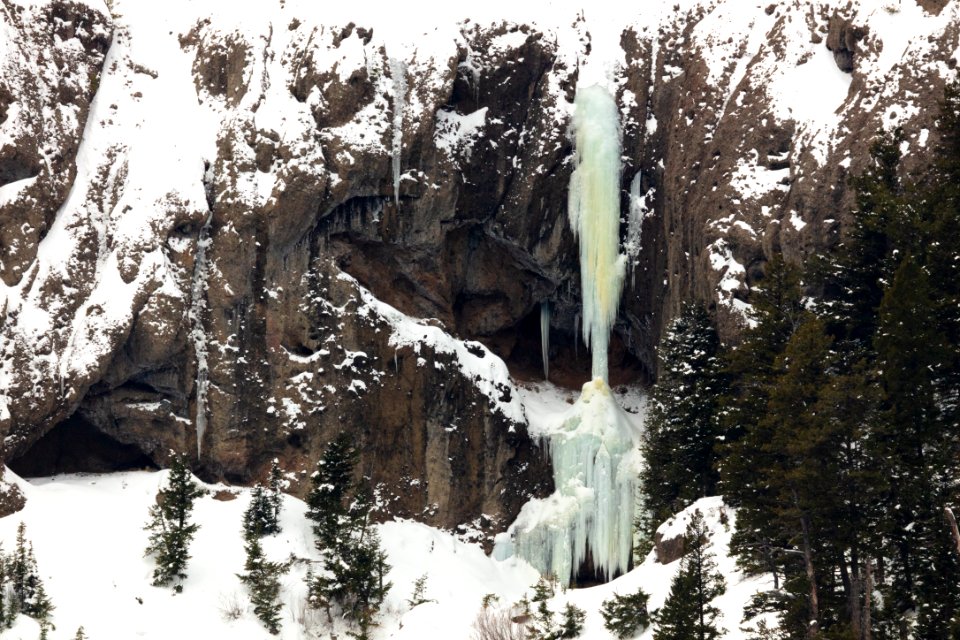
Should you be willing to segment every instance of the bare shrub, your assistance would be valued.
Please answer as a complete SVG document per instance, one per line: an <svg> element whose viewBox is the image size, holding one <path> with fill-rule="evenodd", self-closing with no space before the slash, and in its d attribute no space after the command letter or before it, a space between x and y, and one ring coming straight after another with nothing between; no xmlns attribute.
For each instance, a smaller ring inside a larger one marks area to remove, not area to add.
<svg viewBox="0 0 960 640"><path fill-rule="evenodd" d="M512 609L507 609L487 606L480 609L474 624L474 629L471 640L526 640L526 625L519 621L518 613Z"/></svg>
<svg viewBox="0 0 960 640"><path fill-rule="evenodd" d="M239 619L244 613L246 608L241 597L235 592L228 594L221 594L218 607L222 617L226 621L233 621Z"/></svg>

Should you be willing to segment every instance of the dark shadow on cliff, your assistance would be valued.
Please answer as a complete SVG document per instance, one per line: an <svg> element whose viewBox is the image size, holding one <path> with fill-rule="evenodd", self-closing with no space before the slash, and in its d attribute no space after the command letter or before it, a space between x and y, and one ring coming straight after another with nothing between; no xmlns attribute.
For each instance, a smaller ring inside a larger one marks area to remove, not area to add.
<svg viewBox="0 0 960 640"><path fill-rule="evenodd" d="M539 306L516 325L491 336L477 338L506 362L513 378L520 381L543 381L541 349L540 314ZM558 386L577 391L591 379L591 355L580 336L566 331L551 327L549 352L550 356L549 381ZM609 382L611 387L626 384L648 386L652 382L639 360L628 351L623 341L616 332L611 335L609 358Z"/></svg>
<svg viewBox="0 0 960 640"><path fill-rule="evenodd" d="M56 426L19 457L7 463L14 472L23 477L39 477L65 473L99 473L157 467L136 445L123 444L99 431L77 413Z"/></svg>

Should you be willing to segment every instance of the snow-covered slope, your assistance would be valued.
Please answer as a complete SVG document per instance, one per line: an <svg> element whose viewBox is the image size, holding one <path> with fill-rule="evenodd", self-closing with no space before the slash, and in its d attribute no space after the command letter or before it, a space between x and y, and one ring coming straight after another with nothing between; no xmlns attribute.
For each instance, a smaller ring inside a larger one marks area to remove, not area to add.
<svg viewBox="0 0 960 640"><path fill-rule="evenodd" d="M270 637L252 614L245 589L236 576L244 565L241 516L249 501L249 490L210 484L211 494L198 500L193 517L200 527L192 547L183 593L151 586L152 559L142 557L148 534L141 529L167 472L141 472L100 475L68 475L17 482L29 499L24 512L0 519L0 540L5 550L13 549L17 525L22 520L33 543L40 572L55 607L51 640L71 639L82 624L88 637L100 640L192 638L227 638L258 640ZM494 606L508 607L522 598L538 578L537 572L521 560L497 561L485 555L478 545L466 543L446 532L411 521L395 521L378 526L392 569L388 577L394 585L383 607L382 623L373 636L378 639L469 638L484 595L494 593L500 598ZM650 608L661 607L678 564L657 565L651 556L641 566L607 585L557 594L549 605L557 612L569 601L588 612L583 639L604 640L612 637L603 627L599 606L614 593L630 593L641 587L650 594ZM700 509L710 527L712 547L729 588L716 604L723 612L722 624L737 638L742 606L764 582L741 577L726 552L734 516L717 498L707 498L688 509ZM327 638L331 631L322 615L304 607L306 562L297 562L283 580L282 639ZM286 495L283 502L280 534L264 539L268 557L283 561L291 554L304 561L316 557L303 502ZM34 638L38 632L35 622L21 615L13 629L0 634L4 638ZM418 578L427 575L425 597L434 601L411 609L407 602ZM216 492L234 497L229 502L214 498ZM650 638L650 630L637 637Z"/></svg>

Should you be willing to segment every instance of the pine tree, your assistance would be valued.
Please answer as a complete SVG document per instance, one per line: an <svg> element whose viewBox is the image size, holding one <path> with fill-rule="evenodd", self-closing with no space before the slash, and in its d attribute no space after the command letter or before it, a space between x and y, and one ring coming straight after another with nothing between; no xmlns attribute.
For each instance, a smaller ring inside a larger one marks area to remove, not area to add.
<svg viewBox="0 0 960 640"><path fill-rule="evenodd" d="M372 507L372 497L368 487L364 483L357 491L348 513L351 523L345 543L341 549L341 559L347 564L343 583L348 596L342 601L346 617L355 621L359 628L359 633L351 635L362 640L369 638L370 629L376 625L378 612L392 584L384 580L390 567L386 562L386 555L382 550L379 535L373 527L370 518Z"/></svg>
<svg viewBox="0 0 960 640"><path fill-rule="evenodd" d="M553 612L549 609L548 600L554 596L553 582L541 577L533 588L533 595L530 599L530 604L537 606L531 613L530 633L531 637L537 640L551 640L555 634Z"/></svg>
<svg viewBox="0 0 960 640"><path fill-rule="evenodd" d="M32 543L26 539L26 524L20 521L17 532L15 551L8 557L0 558L3 578L0 582L0 590L4 590L8 579L10 584L11 600L8 611L4 612L6 627L11 626L17 614L22 613L37 620L40 624L42 638L46 638L53 626L50 621L54 606L46 593L45 587L40 576Z"/></svg>
<svg viewBox="0 0 960 640"><path fill-rule="evenodd" d="M175 456L168 478L167 485L159 491L156 504L149 511L150 519L143 529L150 531L149 541L145 554L155 556L157 566L153 575L153 586L163 586L175 582L174 590L179 593L183 590L180 581L186 578L186 566L189 559L189 546L200 525L190 523L189 519L195 500L206 493L193 479L182 456Z"/></svg>
<svg viewBox="0 0 960 640"><path fill-rule="evenodd" d="M660 360L660 376L653 390L642 447L645 463L641 478L644 495L644 509L641 525L644 534L651 538L658 524L699 498L716 493L718 479L715 448L719 434L717 415L719 398L722 391L722 381L718 356L719 340L710 318L701 304L684 305L679 317L672 322L659 348Z"/></svg>
<svg viewBox="0 0 960 640"><path fill-rule="evenodd" d="M268 477L269 501L272 508L272 520L275 524L277 534L280 530L279 520L282 504L283 474L279 464L279 460L275 458L272 460L270 472Z"/></svg>
<svg viewBox="0 0 960 640"><path fill-rule="evenodd" d="M754 325L746 331L740 345L724 353L724 371L728 378L727 394L720 399L720 421L723 427L725 444L722 448L719 466L721 478L720 487L727 502L738 509L737 528L730 546L746 570L757 572L770 571L778 585L778 549L785 547L785 541L778 537L774 511L775 497L769 486L757 481L757 468L774 468L776 463L774 454L767 445L770 432L760 424L766 414L770 391L778 373L776 363L804 314L799 276L796 270L777 255L767 263L764 277L752 294Z"/></svg>
<svg viewBox="0 0 960 640"><path fill-rule="evenodd" d="M255 614L261 621L270 633L276 635L280 630L280 611L283 605L279 601L280 587L280 578L289 568L289 563L270 562L265 559L258 535L254 534L248 537L245 547L246 555L245 572L237 577L248 587Z"/></svg>
<svg viewBox="0 0 960 640"><path fill-rule="evenodd" d="M47 640L48 636L50 630L55 628L50 619L54 607L46 593L45 588L42 582L38 582L35 594L33 598L24 609L24 613L37 620L39 623L41 631L40 640Z"/></svg>
<svg viewBox="0 0 960 640"><path fill-rule="evenodd" d="M568 602L565 606L562 615L561 623L555 638L564 639L576 638L580 636L583 630L583 625L585 618L585 612L572 603Z"/></svg>
<svg viewBox="0 0 960 640"><path fill-rule="evenodd" d="M75 635L74 640L89 640L86 634L83 626L79 626Z"/></svg>
<svg viewBox="0 0 960 640"><path fill-rule="evenodd" d="M687 528L685 540L687 551L681 560L678 574L672 581L668 597L656 617L656 625L653 636L654 640L714 640L722 635L714 622L720 611L710 603L725 592L725 583L722 576L717 572L713 556L709 551L708 531L699 511L695 511Z"/></svg>
<svg viewBox="0 0 960 640"><path fill-rule="evenodd" d="M278 523L275 519L275 509L272 497L267 492L262 485L258 484L252 490L250 503L243 515L243 530L245 538L269 535L279 532Z"/></svg>
<svg viewBox="0 0 960 640"><path fill-rule="evenodd" d="M345 618L357 624L358 632L350 632L353 637L367 639L386 594L392 585L384 579L390 568L371 520L373 505L372 495L366 484L353 482L353 468L357 458L357 453L349 437L343 433L329 444L312 478L312 487L307 499L308 509L307 516L314 522L315 544L320 556L321 571L308 577L308 599L312 606L324 608L332 620L331 609L339 605Z"/></svg>
<svg viewBox="0 0 960 640"><path fill-rule="evenodd" d="M647 607L649 595L641 589L634 593L626 595L616 595L602 603L601 613L603 617L605 628L618 638L623 639L632 637L650 624L650 618Z"/></svg>

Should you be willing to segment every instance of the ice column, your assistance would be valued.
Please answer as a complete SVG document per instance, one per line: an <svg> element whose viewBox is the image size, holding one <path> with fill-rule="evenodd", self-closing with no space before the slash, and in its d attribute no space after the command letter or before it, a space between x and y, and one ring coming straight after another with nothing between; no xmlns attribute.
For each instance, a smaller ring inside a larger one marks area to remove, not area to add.
<svg viewBox="0 0 960 640"><path fill-rule="evenodd" d="M391 74L394 104L393 109L392 165L395 200L396 205L399 206L399 190L401 171L401 162L403 123L407 91L406 66L402 61L390 57L389 64Z"/></svg>
<svg viewBox="0 0 960 640"><path fill-rule="evenodd" d="M624 276L626 259L619 251L621 144L619 113L613 96L601 86L595 85L577 91L573 124L575 143L574 170L571 177L568 201L568 215L572 230L579 241L583 315L582 331L584 339L590 346L592 354L592 377L607 379L607 355L610 331L616 317Z"/></svg>
<svg viewBox="0 0 960 640"><path fill-rule="evenodd" d="M193 344L196 357L196 414L195 421L198 458L202 451L202 442L207 423L206 406L208 383L208 355L206 335L203 324L203 312L206 306L206 294L208 269L206 252L210 244L210 227L212 216L212 212L207 218L201 228L198 239L191 290L191 306L189 312L189 320L191 325L190 338Z"/></svg>
<svg viewBox="0 0 960 640"><path fill-rule="evenodd" d="M580 244L581 283L583 294L582 322L584 339L591 345L593 380L585 384L580 398L553 431L544 437L551 459L556 490L549 498L530 500L507 531L496 538L495 557L521 556L544 574L551 574L564 584L574 579L579 568L589 556L597 573L610 578L628 568L632 541L632 526L639 460L635 428L615 400L607 383L607 354L610 330L616 318L627 258L619 252L621 141L618 110L611 94L603 87L593 86L578 91L574 118L575 168L571 178L568 217Z"/></svg>

